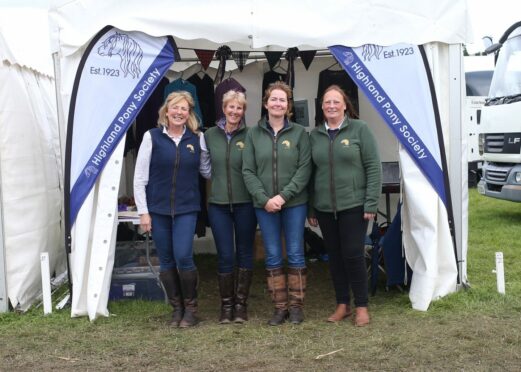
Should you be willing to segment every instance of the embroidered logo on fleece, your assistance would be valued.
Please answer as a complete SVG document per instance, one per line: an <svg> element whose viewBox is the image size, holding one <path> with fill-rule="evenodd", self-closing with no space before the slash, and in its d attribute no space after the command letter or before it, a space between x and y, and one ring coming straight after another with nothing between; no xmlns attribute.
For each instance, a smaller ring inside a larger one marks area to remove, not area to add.
<svg viewBox="0 0 521 372"><path fill-rule="evenodd" d="M187 146L186 146L188 150L192 153L194 153L194 148L192 144L187 144Z"/></svg>
<svg viewBox="0 0 521 372"><path fill-rule="evenodd" d="M341 143L344 147L348 147L350 142L349 141L348 139L343 139L341 142Z"/></svg>
<svg viewBox="0 0 521 372"><path fill-rule="evenodd" d="M291 148L291 144L289 140L285 140L282 142L282 146L283 145L285 149L289 149Z"/></svg>
<svg viewBox="0 0 521 372"><path fill-rule="evenodd" d="M240 141L237 141L235 145L241 150L244 148L244 142Z"/></svg>

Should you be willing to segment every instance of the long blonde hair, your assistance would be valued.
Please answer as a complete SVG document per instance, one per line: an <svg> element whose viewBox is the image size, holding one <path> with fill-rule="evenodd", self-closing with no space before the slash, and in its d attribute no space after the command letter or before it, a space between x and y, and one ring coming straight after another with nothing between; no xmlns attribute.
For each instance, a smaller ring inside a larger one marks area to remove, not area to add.
<svg viewBox="0 0 521 372"><path fill-rule="evenodd" d="M189 106L189 115L187 121L187 127L194 133L199 133L199 123L195 115L194 110L195 105L192 97L190 93L186 91L177 91L169 94L166 99L164 103L159 110L158 115L158 126L162 126L168 128L168 121L167 114L168 107L171 103L176 104L182 100L186 100Z"/></svg>

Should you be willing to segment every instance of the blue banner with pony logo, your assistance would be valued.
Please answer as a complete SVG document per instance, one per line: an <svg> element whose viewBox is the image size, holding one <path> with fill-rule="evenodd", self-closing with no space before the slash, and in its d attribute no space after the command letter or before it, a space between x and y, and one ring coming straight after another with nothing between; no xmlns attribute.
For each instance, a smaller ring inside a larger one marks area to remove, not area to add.
<svg viewBox="0 0 521 372"><path fill-rule="evenodd" d="M329 47L332 54L367 97L425 176L447 208L451 209L448 190L448 180L442 169L446 169L441 128L434 91L430 83L425 59L418 46L407 44L398 44L386 47L370 44L355 48L351 48L343 46L335 46Z"/></svg>
<svg viewBox="0 0 521 372"><path fill-rule="evenodd" d="M74 84L69 113L66 150L65 187L66 230L70 235L70 229L74 222L81 207L115 148L124 136L143 106L162 78L174 62L176 50L172 37L152 37L140 32L125 32L109 26L99 32L88 47L80 63Z"/></svg>

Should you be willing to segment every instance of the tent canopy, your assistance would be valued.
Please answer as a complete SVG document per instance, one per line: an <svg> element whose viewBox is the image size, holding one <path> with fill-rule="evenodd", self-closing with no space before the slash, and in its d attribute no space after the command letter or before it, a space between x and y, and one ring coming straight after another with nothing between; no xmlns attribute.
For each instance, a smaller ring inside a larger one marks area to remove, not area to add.
<svg viewBox="0 0 521 372"><path fill-rule="evenodd" d="M54 27L54 51L60 50L66 55L74 53L107 24L126 31L138 30L153 36L173 35L179 48L202 49L215 49L224 43L234 50L284 50L290 47L297 47L302 50L309 49L324 49L330 45L359 46L365 44L390 45L402 42L417 44L436 42L451 44L463 43L472 41L472 34L465 0L448 0L430 1L404 0L389 2L385 0L360 1L352 0L335 0L284 2L274 0L258 1L251 0L219 2L208 0L199 0L196 7L192 2L180 1L157 0L144 3L140 0L129 0L124 3L114 0L100 2L95 0L72 1L68 0L55 0L51 8L51 17L56 23Z"/></svg>
<svg viewBox="0 0 521 372"><path fill-rule="evenodd" d="M22 67L27 67L42 74L49 76L54 76L51 54L50 56L50 48L48 11L44 9L20 8L2 8L0 15L0 34L2 34L5 44L1 48L0 61L6 61L12 65L18 65ZM32 31L28 32L27 26Z"/></svg>

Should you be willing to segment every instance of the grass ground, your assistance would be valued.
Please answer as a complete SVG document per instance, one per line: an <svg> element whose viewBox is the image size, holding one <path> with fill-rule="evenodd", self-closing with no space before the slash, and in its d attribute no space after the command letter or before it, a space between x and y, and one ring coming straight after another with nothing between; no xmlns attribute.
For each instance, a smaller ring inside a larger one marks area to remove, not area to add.
<svg viewBox="0 0 521 372"><path fill-rule="evenodd" d="M256 265L250 305L250 320L246 325L217 325L218 309L217 286L214 273L216 266L215 256L196 256L201 275L200 306L203 323L192 329L180 330L167 327L169 308L161 302L129 301L110 302L109 306L112 316L91 323L85 318L71 319L68 311L59 311L44 317L40 308L24 314L0 314L0 370L80 370L153 371L166 370L185 371L244 370L257 371L436 370L464 370L481 371L498 370L517 371L521 369L521 267L518 263L521 257L521 205L482 197L470 190L468 273L471 288L451 295L432 303L428 313L411 310L407 294L393 289L386 293L383 283L369 303L373 321L369 327L356 328L349 322L330 324L324 321L335 306L327 265L321 262L310 263L306 307L306 321L300 326L285 325L271 328L265 324L272 310L264 283L262 261ZM504 251L507 295L499 295L496 290L494 251ZM321 358L316 357L333 352Z"/></svg>

